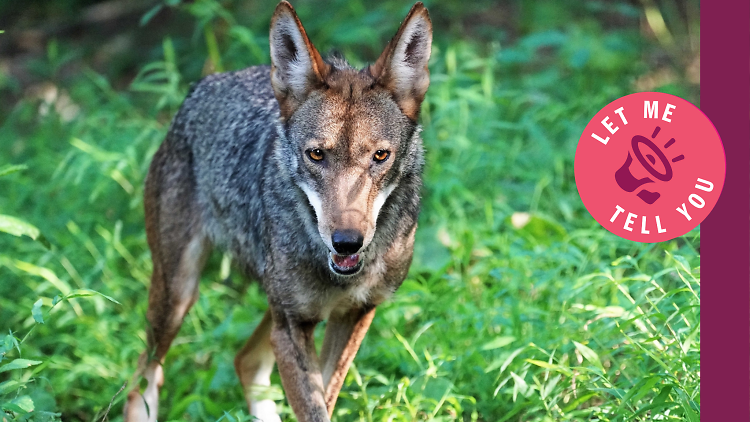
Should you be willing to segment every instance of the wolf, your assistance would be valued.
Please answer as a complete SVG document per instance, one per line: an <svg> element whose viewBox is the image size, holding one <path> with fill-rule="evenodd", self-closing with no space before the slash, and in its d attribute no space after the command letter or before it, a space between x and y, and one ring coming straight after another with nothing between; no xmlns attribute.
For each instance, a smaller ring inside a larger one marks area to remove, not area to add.
<svg viewBox="0 0 750 422"><path fill-rule="evenodd" d="M135 377L148 380L144 389L137 387L129 393L123 414L128 422L157 420L159 390L164 382L162 362L188 311L198 298L200 272L213 247L229 252L243 275L260 282L268 297L268 310L234 362L251 414L265 422L280 421L274 401L262 395L276 364L287 400L300 422L329 421L346 373L374 316L375 308L393 294L406 277L411 262L420 204L424 155L418 118L429 83L428 61L431 53L432 25L426 7L416 2L376 62L358 71L337 54L324 59L312 44L292 6L284 0L275 8L270 27L270 65L207 76L193 86L173 121L165 139L153 158L145 184L145 226L154 264L147 309L147 349L140 357ZM314 346L314 327L323 320L328 320L319 357Z"/></svg>

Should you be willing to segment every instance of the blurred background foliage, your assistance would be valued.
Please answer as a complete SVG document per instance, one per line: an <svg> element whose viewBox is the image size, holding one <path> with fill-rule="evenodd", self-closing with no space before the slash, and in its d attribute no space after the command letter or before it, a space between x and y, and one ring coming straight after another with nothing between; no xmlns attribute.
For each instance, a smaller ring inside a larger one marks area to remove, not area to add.
<svg viewBox="0 0 750 422"><path fill-rule="evenodd" d="M699 420L700 389L699 229L667 243L636 244L607 233L586 213L574 185L573 160L578 136L595 111L618 97L637 91L663 90L699 104L699 5L697 1L464 1L426 0L435 28L430 87L422 112L427 159L424 205L412 271L391 302L382 305L343 388L333 419L343 421L562 421ZM0 194L0 419L5 420L120 420L124 387L144 346L145 305L151 265L143 228L142 195L146 170L190 84L206 74L268 63L268 23L276 2L244 0L56 0L0 3ZM249 420L231 360L259 321L266 306L263 292L234 273L227 258L216 253L203 276L202 296L190 313L167 359L159 420ZM301 0L293 3L312 40L322 52L336 47L358 66L375 59L412 5L403 1ZM285 420L296 420L284 403L277 373L272 378Z"/></svg>

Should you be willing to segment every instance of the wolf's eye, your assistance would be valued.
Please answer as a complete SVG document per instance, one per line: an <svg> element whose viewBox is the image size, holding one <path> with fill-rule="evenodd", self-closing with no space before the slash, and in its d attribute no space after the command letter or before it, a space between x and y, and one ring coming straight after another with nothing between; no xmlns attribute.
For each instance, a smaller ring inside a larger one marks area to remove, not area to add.
<svg viewBox="0 0 750 422"><path fill-rule="evenodd" d="M307 154L310 159L317 162L318 161L322 161L324 157L324 154L322 150L315 148L317 149L311 149L306 151Z"/></svg>
<svg viewBox="0 0 750 422"><path fill-rule="evenodd" d="M386 150L377 150L373 156L373 160L378 163L381 163L385 161L389 158L390 154L390 152Z"/></svg>

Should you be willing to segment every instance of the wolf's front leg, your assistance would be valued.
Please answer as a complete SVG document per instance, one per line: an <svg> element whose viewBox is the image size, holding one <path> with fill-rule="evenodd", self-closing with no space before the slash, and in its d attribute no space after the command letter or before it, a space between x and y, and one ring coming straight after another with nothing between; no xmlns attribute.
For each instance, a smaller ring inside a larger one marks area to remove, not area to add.
<svg viewBox="0 0 750 422"><path fill-rule="evenodd" d="M363 308L365 309L356 308L340 315L332 315L328 322L321 351L321 358L324 385L326 386L326 402L329 416L331 416L341 388L350 366L371 323L375 313L375 307Z"/></svg>
<svg viewBox="0 0 750 422"><path fill-rule="evenodd" d="M273 314L273 326L271 334L271 341L285 394L295 414L300 422L330 422L325 403L325 392L317 355L315 350L314 337L315 322L306 322L296 321L279 312Z"/></svg>

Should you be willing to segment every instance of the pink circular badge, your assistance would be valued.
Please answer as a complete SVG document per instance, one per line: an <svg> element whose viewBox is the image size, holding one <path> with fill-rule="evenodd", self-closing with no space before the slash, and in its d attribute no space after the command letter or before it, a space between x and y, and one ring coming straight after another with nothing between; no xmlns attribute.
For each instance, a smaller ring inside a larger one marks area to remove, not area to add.
<svg viewBox="0 0 750 422"><path fill-rule="evenodd" d="M669 240L682 235L697 227L714 207L723 188L726 162L722 142L713 124L697 107L678 97L663 93L645 92L625 96L609 104L597 113L584 130L577 147L575 159L575 180L582 201L595 220L612 233L629 240L641 242L657 242Z"/></svg>

